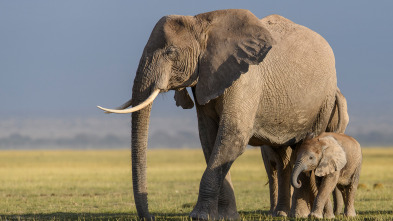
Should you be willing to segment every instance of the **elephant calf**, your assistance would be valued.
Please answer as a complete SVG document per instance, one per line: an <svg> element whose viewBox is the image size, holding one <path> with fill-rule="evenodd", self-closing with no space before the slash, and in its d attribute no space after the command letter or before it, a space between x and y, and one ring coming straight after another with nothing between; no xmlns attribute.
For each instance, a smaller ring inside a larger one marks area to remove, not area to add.
<svg viewBox="0 0 393 221"><path fill-rule="evenodd" d="M291 178L292 184L295 188L300 188L301 184L297 179L300 173L302 172L315 170L315 176L320 177L320 182L318 186L318 192L313 204L310 216L319 218L323 218L322 214L325 204L329 199L332 192L336 186L341 192L344 198L345 208L344 212L346 216L356 216L354 205L355 194L357 189L361 167L362 157L361 149L359 143L353 138L344 134L332 133L324 133L316 137L309 135L297 151L297 157Z"/></svg>

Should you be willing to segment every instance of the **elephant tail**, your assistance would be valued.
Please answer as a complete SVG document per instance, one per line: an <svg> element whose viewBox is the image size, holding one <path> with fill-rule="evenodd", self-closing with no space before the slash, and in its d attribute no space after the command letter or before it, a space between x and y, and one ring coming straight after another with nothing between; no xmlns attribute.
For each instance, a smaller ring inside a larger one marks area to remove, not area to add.
<svg viewBox="0 0 393 221"><path fill-rule="evenodd" d="M336 106L338 110L338 122L336 130L337 133L344 133L348 124L349 120L349 118L347 110L347 103L346 99L341 92L339 88L337 88L336 99Z"/></svg>

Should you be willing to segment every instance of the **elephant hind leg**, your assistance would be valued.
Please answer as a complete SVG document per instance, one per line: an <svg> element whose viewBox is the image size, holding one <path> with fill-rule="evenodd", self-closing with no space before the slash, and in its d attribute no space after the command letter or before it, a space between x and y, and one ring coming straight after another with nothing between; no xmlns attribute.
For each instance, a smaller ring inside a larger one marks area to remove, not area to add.
<svg viewBox="0 0 393 221"><path fill-rule="evenodd" d="M355 188L351 185L344 187L344 191L343 192L345 208L344 209L344 215L350 217L356 216L356 214L354 206L354 197L356 190L356 186Z"/></svg>
<svg viewBox="0 0 393 221"><path fill-rule="evenodd" d="M334 209L334 214L337 216L341 214L343 209L344 202L343 201L343 196L341 191L337 185L333 193Z"/></svg>
<svg viewBox="0 0 393 221"><path fill-rule="evenodd" d="M277 205L274 212L274 216L285 216L289 215L291 203L291 188L290 181L292 169L290 162L292 150L289 146L285 147L279 147L274 149L278 156L277 168L278 186L278 198Z"/></svg>
<svg viewBox="0 0 393 221"><path fill-rule="evenodd" d="M290 163L292 151L291 147L272 147L265 145L261 147L262 156L265 166L269 181L270 203L270 214L274 216L287 216L290 210L291 190L290 183L290 179L292 168Z"/></svg>
<svg viewBox="0 0 393 221"><path fill-rule="evenodd" d="M264 145L264 146L259 147L261 148L261 153L268 179L270 198L270 209L269 214L273 216L275 209L277 205L278 197L278 184L277 169L276 165L277 157L275 153L272 149L272 147Z"/></svg>
<svg viewBox="0 0 393 221"><path fill-rule="evenodd" d="M344 214L348 217L352 217L356 216L356 213L354 205L355 197L357 189L358 183L358 179L360 171L357 168L357 174L350 184L348 186L344 187L344 193L346 194L342 194L345 196L344 201L345 205Z"/></svg>

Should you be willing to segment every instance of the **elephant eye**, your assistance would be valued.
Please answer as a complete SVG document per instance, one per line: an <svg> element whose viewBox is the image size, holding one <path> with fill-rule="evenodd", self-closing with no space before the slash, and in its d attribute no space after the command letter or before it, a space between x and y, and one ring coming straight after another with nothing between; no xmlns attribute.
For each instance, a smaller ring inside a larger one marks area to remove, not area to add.
<svg viewBox="0 0 393 221"><path fill-rule="evenodd" d="M165 52L166 55L171 59L176 59L178 57L178 53L175 47L168 47L166 51Z"/></svg>
<svg viewBox="0 0 393 221"><path fill-rule="evenodd" d="M309 159L312 160L313 158L313 156L310 156Z"/></svg>

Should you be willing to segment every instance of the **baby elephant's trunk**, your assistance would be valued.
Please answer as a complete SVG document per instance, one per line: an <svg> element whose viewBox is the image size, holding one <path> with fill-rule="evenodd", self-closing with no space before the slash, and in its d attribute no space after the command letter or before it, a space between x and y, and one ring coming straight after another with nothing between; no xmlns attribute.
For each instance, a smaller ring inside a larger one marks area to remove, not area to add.
<svg viewBox="0 0 393 221"><path fill-rule="evenodd" d="M298 161L295 165L294 170L293 168L291 180L292 186L294 186L296 188L300 188L302 185L300 179L298 182L298 177L301 172L303 172L303 171L305 167L301 162L302 161Z"/></svg>

